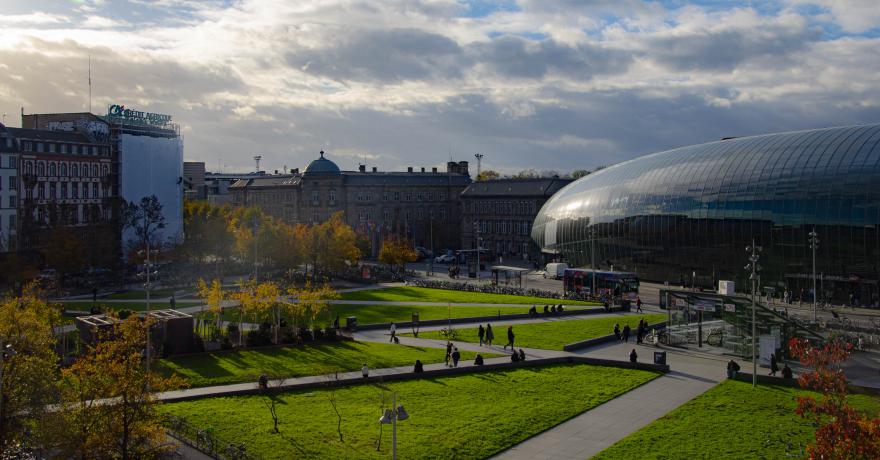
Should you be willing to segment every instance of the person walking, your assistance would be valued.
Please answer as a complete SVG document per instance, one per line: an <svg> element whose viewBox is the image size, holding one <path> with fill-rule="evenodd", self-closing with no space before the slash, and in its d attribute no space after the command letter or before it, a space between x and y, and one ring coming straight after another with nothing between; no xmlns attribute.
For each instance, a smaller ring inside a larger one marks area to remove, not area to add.
<svg viewBox="0 0 880 460"><path fill-rule="evenodd" d="M515 336L512 329L512 325L508 327L507 332L508 343L504 346L504 350L505 349L509 346L510 346L512 350L514 346L514 340Z"/></svg>
<svg viewBox="0 0 880 460"><path fill-rule="evenodd" d="M485 332L485 330L481 323L478 328L479 346L482 346L484 342Z"/></svg>
<svg viewBox="0 0 880 460"><path fill-rule="evenodd" d="M782 373L783 378L788 379L792 379L793 377L793 372L791 368L789 367L787 363L783 366Z"/></svg>
<svg viewBox="0 0 880 460"><path fill-rule="evenodd" d="M630 325L626 324L623 329L623 341L628 344L628 340L630 335L631 330Z"/></svg>
<svg viewBox="0 0 880 460"><path fill-rule="evenodd" d="M526 359L525 353L523 349L521 347L519 350L519 360L521 361L525 361Z"/></svg>
<svg viewBox="0 0 880 460"><path fill-rule="evenodd" d="M486 342L488 346L492 346L492 343L494 339L494 333L491 324L487 323L486 332Z"/></svg>
<svg viewBox="0 0 880 460"><path fill-rule="evenodd" d="M615 323L614 327L613 332L615 336L617 341L620 341L621 339L621 333L619 325L619 323Z"/></svg>
<svg viewBox="0 0 880 460"><path fill-rule="evenodd" d="M390 328L390 342L394 342L396 338L396 324L393 322L392 321Z"/></svg>
<svg viewBox="0 0 880 460"><path fill-rule="evenodd" d="M446 351L445 362L447 367L449 367L450 363L449 363L451 358L452 350L453 346L451 342L447 341L446 347Z"/></svg>
<svg viewBox="0 0 880 460"><path fill-rule="evenodd" d="M727 375L729 379L734 379L740 369L740 367L738 363L736 363L732 358L727 364Z"/></svg>
<svg viewBox="0 0 880 460"><path fill-rule="evenodd" d="M632 350L629 356L631 364L632 363L636 363L637 361L637 354L635 349L632 349Z"/></svg>
<svg viewBox="0 0 880 460"><path fill-rule="evenodd" d="M639 296L637 296L636 302L637 310L635 310L639 313L643 312L641 306L642 308L642 302Z"/></svg>
<svg viewBox="0 0 880 460"><path fill-rule="evenodd" d="M453 347L452 358L453 363L453 367L458 367L458 363L460 359L461 356L459 351L457 347Z"/></svg>
<svg viewBox="0 0 880 460"><path fill-rule="evenodd" d="M362 369L362 374L363 378L367 378L369 375L369 369L366 363L363 363Z"/></svg>
<svg viewBox="0 0 880 460"><path fill-rule="evenodd" d="M644 322L640 319L637 329L637 344L641 344L644 331Z"/></svg>
<svg viewBox="0 0 880 460"><path fill-rule="evenodd" d="M423 363L419 360L417 359L414 366L414 372L417 373L422 373L423 371Z"/></svg>
<svg viewBox="0 0 880 460"><path fill-rule="evenodd" d="M778 368L777 360L775 354L771 354L770 360L770 364L771 370L769 375L774 376L775 376L779 369Z"/></svg>

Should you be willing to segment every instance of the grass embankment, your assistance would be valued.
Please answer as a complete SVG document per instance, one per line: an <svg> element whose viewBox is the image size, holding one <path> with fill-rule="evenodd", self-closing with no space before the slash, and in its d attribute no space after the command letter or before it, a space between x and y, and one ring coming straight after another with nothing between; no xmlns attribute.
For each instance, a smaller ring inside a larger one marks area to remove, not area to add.
<svg viewBox="0 0 880 460"><path fill-rule="evenodd" d="M710 390L599 453L592 459L649 458L702 458L725 459L762 458L802 458L805 446L813 440L814 428L809 421L801 418L794 412L797 405L795 398L800 395L817 394L783 386L761 385L753 389L749 383L727 380ZM854 395L849 399L853 406L872 414L880 413L880 399L861 395Z"/></svg>
<svg viewBox="0 0 880 460"><path fill-rule="evenodd" d="M96 306L103 311L112 310L118 311L122 310L141 311L146 311L146 302L104 301L93 302L89 301L87 302L59 302L64 306L65 310L72 311L84 311L88 312L92 307ZM150 310L154 310L171 309L170 303L166 301L158 302L152 300ZM195 301L176 301L175 309L186 307L201 305L201 302Z"/></svg>
<svg viewBox="0 0 880 460"><path fill-rule="evenodd" d="M525 324L518 324L513 326L516 347L561 350L564 345L611 334L615 323L620 325L621 330L628 323L632 329L630 340L635 343L636 328L639 320L643 318L652 324L663 321L667 315L659 314L645 314L643 315L622 315L607 317L578 320L565 320ZM478 328L456 329L459 341L478 343ZM507 344L507 327L502 325L492 326L495 338L493 344ZM419 338L430 339L446 339L439 331L424 331L419 333Z"/></svg>
<svg viewBox="0 0 880 460"><path fill-rule="evenodd" d="M390 426L383 425L381 448L378 452L375 446L380 427L377 422L382 408L391 406L390 391L398 392L397 404L405 406L410 418L398 425L398 456L405 459L485 458L563 421L613 398L657 376L654 372L579 365L522 369L389 383L383 386L357 385L332 390L314 390L284 393L278 396L279 435L272 432L272 421L262 396L223 397L160 405L162 411L183 417L197 426L211 429L222 441L245 444L247 452L268 459L306 458L323 459L386 459L390 457L391 441ZM343 442L338 439L336 414L330 402L331 393L335 398L342 421Z"/></svg>
<svg viewBox="0 0 880 460"><path fill-rule="evenodd" d="M378 343L342 341L332 343L229 352L209 353L163 359L157 367L164 375L176 374L185 379L190 386L207 386L256 381L261 373L276 377L297 377L359 370L365 362L372 369L413 365L418 358L425 364L445 361L445 349L430 348ZM475 353L462 351L462 360L469 360L475 357ZM485 359L498 355L484 354Z"/></svg>
<svg viewBox="0 0 880 460"><path fill-rule="evenodd" d="M342 293L340 299L347 300L378 301L391 301L404 302L408 301L425 302L474 303L517 304L533 304L542 306L546 304L582 305L598 305L597 303L525 296L472 292L441 289L414 287L392 287L394 288L374 289Z"/></svg>

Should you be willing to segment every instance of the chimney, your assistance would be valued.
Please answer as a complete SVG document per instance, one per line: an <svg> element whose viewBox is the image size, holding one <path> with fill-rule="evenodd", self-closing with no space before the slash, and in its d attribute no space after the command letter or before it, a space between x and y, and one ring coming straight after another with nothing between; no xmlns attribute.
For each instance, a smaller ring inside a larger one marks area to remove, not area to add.
<svg viewBox="0 0 880 460"><path fill-rule="evenodd" d="M447 173L458 173L458 163L457 163L453 161L449 161L451 162L447 162Z"/></svg>
<svg viewBox="0 0 880 460"><path fill-rule="evenodd" d="M466 161L461 161L457 164L459 165L459 169L458 173L464 175L468 175L469 177L468 166L468 162Z"/></svg>
<svg viewBox="0 0 880 460"><path fill-rule="evenodd" d="M423 167L421 167L421 172L423 173L425 172L425 168Z"/></svg>
<svg viewBox="0 0 880 460"><path fill-rule="evenodd" d="M414 172L413 171L413 167L408 167L407 170L410 173Z"/></svg>
<svg viewBox="0 0 880 460"><path fill-rule="evenodd" d="M437 173L438 171L437 167L432 167L432 173Z"/></svg>
<svg viewBox="0 0 880 460"><path fill-rule="evenodd" d="M279 173L277 169L275 169L274 172L275 175L278 175Z"/></svg>
<svg viewBox="0 0 880 460"><path fill-rule="evenodd" d="M359 172L363 173L366 172L366 165L364 164L360 164L359 167Z"/></svg>
<svg viewBox="0 0 880 460"><path fill-rule="evenodd" d="M373 166L375 167L372 167L372 172L375 173L377 172L377 167Z"/></svg>

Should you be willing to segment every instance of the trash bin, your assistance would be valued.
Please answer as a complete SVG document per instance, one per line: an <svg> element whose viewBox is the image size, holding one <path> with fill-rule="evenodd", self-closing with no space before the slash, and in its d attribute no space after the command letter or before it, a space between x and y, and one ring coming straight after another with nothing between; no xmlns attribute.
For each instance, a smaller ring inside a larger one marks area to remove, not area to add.
<svg viewBox="0 0 880 460"><path fill-rule="evenodd" d="M346 329L351 332L355 332L357 325L357 318L354 316L350 316L346 318Z"/></svg>
<svg viewBox="0 0 880 460"><path fill-rule="evenodd" d="M655 351L654 354L654 364L661 365L666 365L666 352L664 351Z"/></svg>
<svg viewBox="0 0 880 460"><path fill-rule="evenodd" d="M623 311L631 311L631 301L626 299L621 299L620 304Z"/></svg>

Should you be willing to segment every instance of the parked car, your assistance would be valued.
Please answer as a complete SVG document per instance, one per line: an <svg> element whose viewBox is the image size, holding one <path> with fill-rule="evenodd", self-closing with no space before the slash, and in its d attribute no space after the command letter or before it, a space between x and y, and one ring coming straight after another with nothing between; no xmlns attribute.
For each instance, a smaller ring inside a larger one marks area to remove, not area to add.
<svg viewBox="0 0 880 460"><path fill-rule="evenodd" d="M568 263L548 263L545 268L543 276L545 278L561 279L563 277L565 269L569 268Z"/></svg>
<svg viewBox="0 0 880 460"><path fill-rule="evenodd" d="M417 246L413 249L419 254L419 258L422 259L432 257L433 255L432 251L426 248L419 246Z"/></svg>
<svg viewBox="0 0 880 460"><path fill-rule="evenodd" d="M434 258L434 262L437 263L444 264L448 264L452 263L456 261L456 257L453 255L449 254L445 254Z"/></svg>

